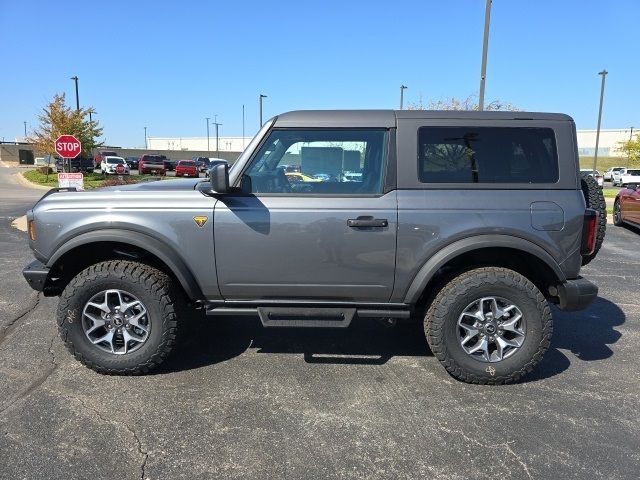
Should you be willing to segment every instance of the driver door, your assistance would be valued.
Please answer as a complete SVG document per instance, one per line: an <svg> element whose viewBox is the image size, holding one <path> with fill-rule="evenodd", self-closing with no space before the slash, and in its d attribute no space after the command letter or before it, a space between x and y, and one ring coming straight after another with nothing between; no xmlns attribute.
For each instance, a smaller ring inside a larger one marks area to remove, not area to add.
<svg viewBox="0 0 640 480"><path fill-rule="evenodd" d="M230 194L221 196L214 213L215 253L220 290L225 299L244 300L269 299L351 301L360 302L387 302L391 296L394 280L397 215L396 191L386 185L388 131L381 129L355 130L287 130L273 130L244 173L245 180L251 183L251 194Z"/></svg>

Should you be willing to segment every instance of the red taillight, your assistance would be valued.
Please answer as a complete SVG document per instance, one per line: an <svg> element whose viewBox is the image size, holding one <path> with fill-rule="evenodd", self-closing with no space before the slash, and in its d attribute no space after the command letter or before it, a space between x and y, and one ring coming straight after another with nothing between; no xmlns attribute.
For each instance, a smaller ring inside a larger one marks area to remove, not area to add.
<svg viewBox="0 0 640 480"><path fill-rule="evenodd" d="M596 233L599 215L599 213L592 209L586 209L584 216L581 248L581 254L587 256L594 253L596 241Z"/></svg>

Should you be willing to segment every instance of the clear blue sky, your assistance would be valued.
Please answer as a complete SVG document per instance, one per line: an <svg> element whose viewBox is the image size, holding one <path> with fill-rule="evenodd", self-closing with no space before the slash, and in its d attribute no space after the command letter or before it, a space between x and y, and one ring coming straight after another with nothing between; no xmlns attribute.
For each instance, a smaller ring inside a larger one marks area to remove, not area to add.
<svg viewBox="0 0 640 480"><path fill-rule="evenodd" d="M66 1L0 0L0 137L10 140L23 134L23 120L33 129L39 112L57 91L66 93L69 103L75 105L72 76L80 77L80 102L95 107L108 145L139 146L144 142L143 126L148 126L148 136L205 136L205 117L218 115L221 135L242 135L242 104L246 105L246 133L251 136L258 128L258 94L269 95L264 104L264 118L292 109L369 108L398 108L400 84L408 85L405 102L454 96L463 98L478 91L485 0L397 1L358 0L290 1ZM488 100L500 98L527 110L563 112L574 116L579 129L595 128L600 84L599 70L608 69L603 128L640 127L640 65L638 61L640 0L493 0L486 94Z"/></svg>

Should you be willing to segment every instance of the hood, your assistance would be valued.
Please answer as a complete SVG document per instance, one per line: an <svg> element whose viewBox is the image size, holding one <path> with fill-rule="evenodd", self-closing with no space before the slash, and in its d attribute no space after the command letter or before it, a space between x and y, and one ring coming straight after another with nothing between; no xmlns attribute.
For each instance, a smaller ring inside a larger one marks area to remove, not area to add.
<svg viewBox="0 0 640 480"><path fill-rule="evenodd" d="M207 180L193 178L195 179L165 180L157 180L143 181L137 184L133 184L114 186L100 188L99 191L175 191L194 190L197 184Z"/></svg>

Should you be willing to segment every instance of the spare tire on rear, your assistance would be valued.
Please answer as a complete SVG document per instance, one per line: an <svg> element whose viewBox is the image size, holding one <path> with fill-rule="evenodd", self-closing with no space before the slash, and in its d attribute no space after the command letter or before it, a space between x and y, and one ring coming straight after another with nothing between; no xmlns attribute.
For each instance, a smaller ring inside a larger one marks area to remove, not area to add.
<svg viewBox="0 0 640 480"><path fill-rule="evenodd" d="M581 183L581 187L586 203L587 208L594 209L599 213L599 217L596 232L596 237L595 248L592 254L588 256L583 256L582 265L585 265L595 258L603 242L605 236L607 220L606 203L601 186L597 182L595 178L587 174L582 174Z"/></svg>

